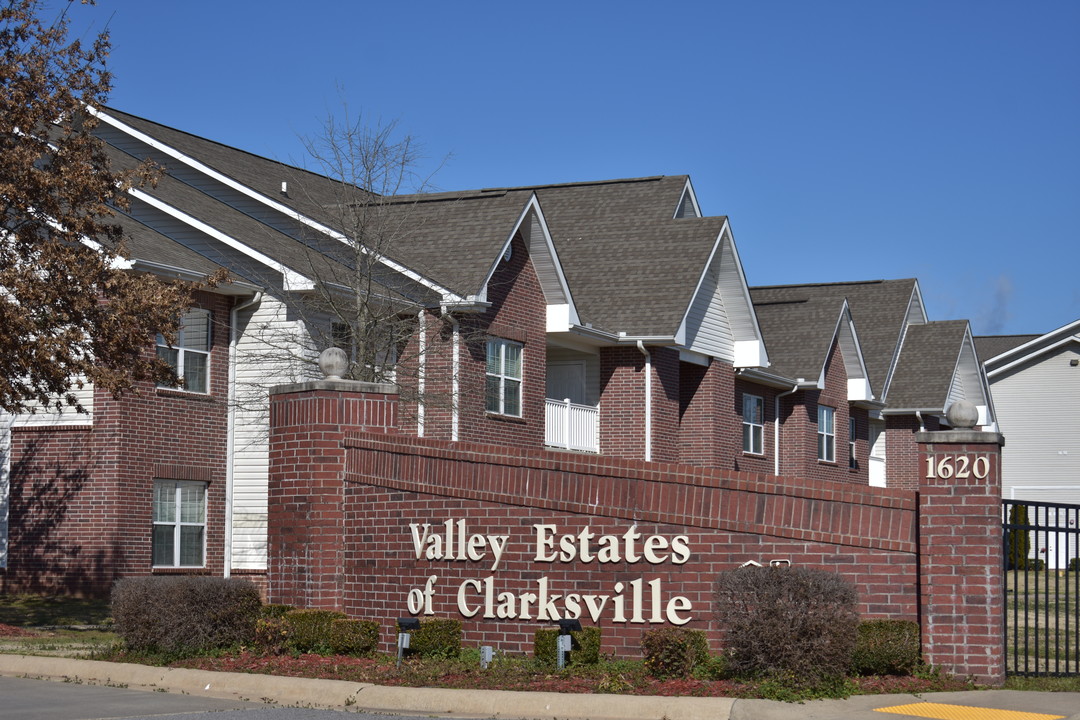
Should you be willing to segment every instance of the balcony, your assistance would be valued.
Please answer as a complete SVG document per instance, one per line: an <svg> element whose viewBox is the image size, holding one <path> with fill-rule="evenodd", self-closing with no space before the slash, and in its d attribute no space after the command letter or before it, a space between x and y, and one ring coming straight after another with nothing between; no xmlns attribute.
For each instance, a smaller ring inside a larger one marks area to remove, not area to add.
<svg viewBox="0 0 1080 720"><path fill-rule="evenodd" d="M545 442L546 446L570 450L595 453L599 453L598 427L599 419L599 407L573 403L569 399L559 400L548 398L545 401L546 424L545 429Z"/></svg>

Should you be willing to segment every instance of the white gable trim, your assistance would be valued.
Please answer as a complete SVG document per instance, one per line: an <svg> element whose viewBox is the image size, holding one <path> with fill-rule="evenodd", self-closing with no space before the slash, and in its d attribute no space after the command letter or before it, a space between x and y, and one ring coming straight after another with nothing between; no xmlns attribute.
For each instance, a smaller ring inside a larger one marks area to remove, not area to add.
<svg viewBox="0 0 1080 720"><path fill-rule="evenodd" d="M88 108L92 114L116 128L225 185L287 216L337 240L351 246L352 242L348 237L298 212L292 208L268 197L164 143L130 126L100 110ZM464 299L455 293L422 276L418 273L385 257L379 257L380 262L393 270L438 293L448 302L457 302Z"/></svg>
<svg viewBox="0 0 1080 720"><path fill-rule="evenodd" d="M851 402L874 400L873 394L869 381L861 346L851 314L848 301L845 297L834 333L834 339L840 350L848 378L847 398ZM855 356L849 358L849 353Z"/></svg>
<svg viewBox="0 0 1080 720"><path fill-rule="evenodd" d="M1072 342L1080 342L1080 320L1077 320L991 358L984 360L988 377L993 377L1004 372L1036 356L1050 352Z"/></svg>
<svg viewBox="0 0 1080 720"><path fill-rule="evenodd" d="M734 343L733 364L735 368L756 367L766 367L770 365L761 332L754 312L744 271L730 229L729 221L725 220L711 250L707 261L703 267L675 335L676 343L685 347L687 340L687 327L690 313L707 281L708 273L723 251L725 239L728 245L739 282L736 294L724 296L724 305L729 314L728 322ZM734 314L739 314L740 323L731 322ZM740 326L749 326L749 332L736 330Z"/></svg>
<svg viewBox="0 0 1080 720"><path fill-rule="evenodd" d="M548 261L555 276L558 289L558 297L549 297L549 288L544 288L547 311L547 332L566 332L573 326L579 325L580 321L544 215L535 191L524 206L484 279L480 296L486 298L488 285L492 277L508 251L515 235L523 228L530 217L534 215L542 234L542 242L538 244L529 231L529 247L534 263ZM542 252L538 255L534 251L538 246Z"/></svg>
<svg viewBox="0 0 1080 720"><path fill-rule="evenodd" d="M312 280L236 239L141 190L133 188L128 191L133 197L177 219L235 250L282 274L284 290L311 290L314 286Z"/></svg>
<svg viewBox="0 0 1080 720"><path fill-rule="evenodd" d="M694 213L694 217L701 218L702 213L689 177L688 177L673 213L672 219L678 218L679 209L683 207L684 201L689 200Z"/></svg>

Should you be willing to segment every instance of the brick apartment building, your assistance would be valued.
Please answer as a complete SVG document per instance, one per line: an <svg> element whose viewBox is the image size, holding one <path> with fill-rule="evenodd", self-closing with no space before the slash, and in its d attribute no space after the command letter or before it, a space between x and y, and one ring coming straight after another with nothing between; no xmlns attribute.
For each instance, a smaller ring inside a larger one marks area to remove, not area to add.
<svg viewBox="0 0 1080 720"><path fill-rule="evenodd" d="M561 458L590 456L906 490L918 488L916 432L944 428L946 408L959 399L976 404L982 429L996 429L988 387L966 321L930 322L915 279L749 288L727 217L703 217L689 177L680 176L402 196L381 205L409 230L378 265L379 286L416 325L402 353L413 366L398 378L402 396L391 433L447 443L502 445ZM183 388L142 387L120 400L87 386L80 397L88 415L38 413L0 419L0 588L103 592L121 575L195 572L267 580L269 388L316 378L313 358L336 335L330 318L296 313L298 302L352 272L349 239L335 227L335 181L108 108L96 130L118 166L149 158L165 169L156 187L132 190L131 208L118 219L128 234L132 271L196 280L225 267L233 280L198 295L175 348L161 347L184 378Z"/></svg>

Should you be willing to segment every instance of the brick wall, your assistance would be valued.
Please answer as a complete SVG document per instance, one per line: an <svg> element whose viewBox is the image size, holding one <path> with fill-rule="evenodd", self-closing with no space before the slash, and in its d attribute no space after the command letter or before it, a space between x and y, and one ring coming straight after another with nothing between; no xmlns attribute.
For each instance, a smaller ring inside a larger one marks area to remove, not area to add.
<svg viewBox="0 0 1080 720"><path fill-rule="evenodd" d="M711 582L719 574L751 560L764 564L778 561L836 571L856 584L863 618L888 617L922 621L926 657L947 670L996 684L1002 680L998 445L979 432L962 442L952 433L928 433L918 438L935 465L943 455L982 455L981 474L964 482L925 477L920 493L802 477L780 477L675 464L434 440L377 432L354 432L393 423L389 414L334 429L327 410L304 414L299 408L357 403L358 399L285 393L274 395L272 497L272 552L307 551L304 573L271 572L271 599L332 607L381 622L383 650L390 650L395 619L411 615L462 618L466 644L491 644L506 652L530 652L534 631L570 614L603 628L603 651L625 656L638 656L641 630L664 623L706 629L715 647L720 635L712 620ZM357 411L381 406L356 404Z"/></svg>
<svg viewBox="0 0 1080 720"><path fill-rule="evenodd" d="M13 432L8 570L0 570L3 588L90 594L106 594L117 577L152 573L151 547L153 480L158 479L195 480L208 483L206 568L197 570L158 570L152 572L199 572L219 575L223 573L225 499L229 297L199 292L195 304L212 311L209 394L204 395L157 388L149 383L138 384L134 391L118 399L95 389L93 428L37 427L16 428Z"/></svg>
<svg viewBox="0 0 1080 720"><path fill-rule="evenodd" d="M917 489L920 485L922 476L916 437L920 430L920 420L912 413L911 415L886 415L886 460L887 476L886 480L888 487L904 489ZM925 431L933 432L939 430L940 424L937 418L924 416Z"/></svg>
<svg viewBox="0 0 1080 720"><path fill-rule="evenodd" d="M352 614L382 621L387 643L393 618L409 615L409 594L423 595L432 576L430 605L434 615L460 617L457 594L462 592L467 611L483 606L486 583L490 582L497 616L500 593L538 593L543 577L551 594L579 593L614 596L600 615L605 651L636 656L642 630L654 623L651 581L656 580L664 619L672 596L687 598L689 626L707 629L717 639L711 618L711 584L717 573L752 559L765 564L778 559L841 571L858 585L864 615L915 618L917 612L913 494L819 482L638 461L513 450L503 447L445 443L402 437L353 434L345 441L349 449L345 487L345 609ZM586 527L597 536L624 536L632 527L644 537L684 535L690 552L687 563L536 561L536 524L556 525L555 535L579 535ZM435 534L445 535L445 521L463 521L466 534L507 536L505 552L494 570L492 552L477 561L416 558L413 533L427 523ZM538 622L535 607L528 618L484 618L466 622L466 643L493 643L504 651L528 652L534 629L551 625L551 619ZM642 622L635 622L632 612L635 580L644 581ZM620 582L625 605L623 623L616 610ZM503 596L504 611L512 602L520 615L520 601Z"/></svg>
<svg viewBox="0 0 1080 720"><path fill-rule="evenodd" d="M1004 682L1004 622L1005 602L1001 570L1003 566L1002 551L1000 448L1003 442L999 434L968 431L918 432L921 483L919 495L920 509L919 543L922 560L921 587L923 647L925 661L995 685Z"/></svg>

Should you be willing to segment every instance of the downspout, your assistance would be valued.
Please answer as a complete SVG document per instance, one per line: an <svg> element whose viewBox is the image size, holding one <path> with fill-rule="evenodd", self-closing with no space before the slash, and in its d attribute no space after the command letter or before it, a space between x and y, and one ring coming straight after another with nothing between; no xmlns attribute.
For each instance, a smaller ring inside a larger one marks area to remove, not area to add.
<svg viewBox="0 0 1080 720"><path fill-rule="evenodd" d="M790 395L798 391L800 386L797 382L790 390L777 394L774 399L774 443L775 447L774 458L774 475L780 475L780 398Z"/></svg>
<svg viewBox="0 0 1080 720"><path fill-rule="evenodd" d="M226 482L225 494L226 498L225 514L223 577L231 577L233 523L233 493L235 466L234 456L235 448L235 423L237 396L236 384L237 346L238 341L237 322L239 312L260 303L264 292L258 291L249 301L233 307L230 311L230 324L227 423Z"/></svg>
<svg viewBox="0 0 1080 720"><path fill-rule="evenodd" d="M652 393L651 366L651 354L646 350L642 341L638 340L636 344L638 349L645 356L645 401L644 405L645 411L645 415L644 419L645 425L644 431L645 435L644 460L651 461L652 431L652 404L651 397Z"/></svg>
<svg viewBox="0 0 1080 720"><path fill-rule="evenodd" d="M919 424L919 432L925 432L925 425L923 417L921 411L916 410L915 414Z"/></svg>
<svg viewBox="0 0 1080 720"><path fill-rule="evenodd" d="M424 437L425 423L425 406L426 354L427 341L426 332L426 310L422 308L418 313L419 338L418 343L419 360L418 365L417 392L417 437Z"/></svg>
<svg viewBox="0 0 1080 720"><path fill-rule="evenodd" d="M458 320L451 315L447 315L453 327L452 342L452 373L451 404L451 440L456 442L459 438L459 378L460 356L460 325Z"/></svg>

